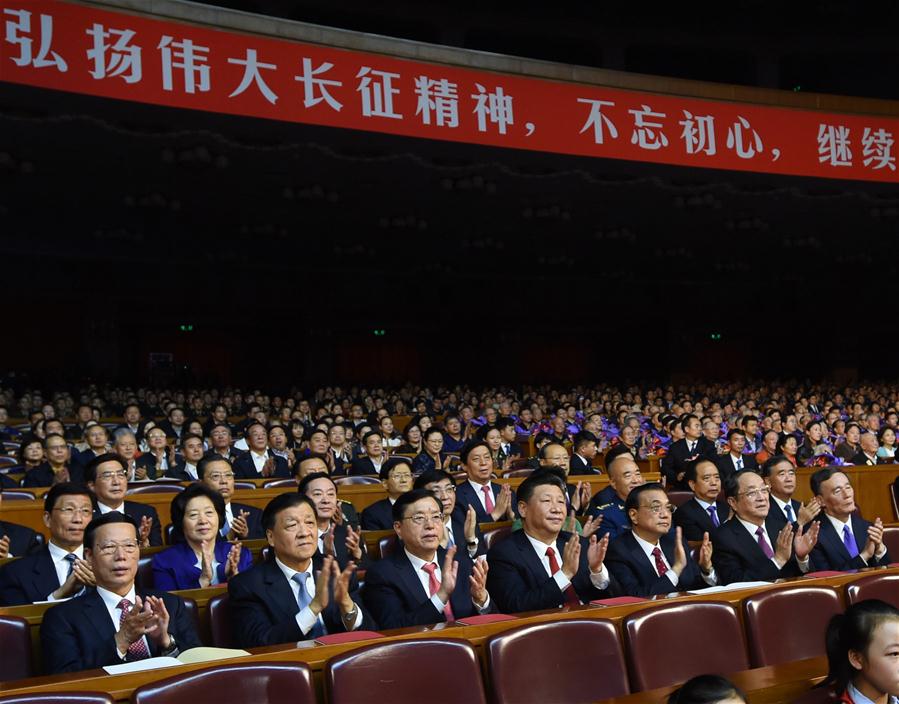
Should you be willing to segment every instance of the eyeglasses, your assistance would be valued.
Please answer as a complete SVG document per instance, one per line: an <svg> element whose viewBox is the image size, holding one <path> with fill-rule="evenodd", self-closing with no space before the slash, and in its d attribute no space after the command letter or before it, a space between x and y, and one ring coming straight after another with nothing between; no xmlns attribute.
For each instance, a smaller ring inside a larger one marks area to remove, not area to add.
<svg viewBox="0 0 899 704"><path fill-rule="evenodd" d="M98 546L97 550L101 555L108 556L114 555L116 551L119 547L127 554L134 554L139 548L139 543L136 541L125 541L120 543L114 542L108 542Z"/></svg>
<svg viewBox="0 0 899 704"><path fill-rule="evenodd" d="M127 478L127 473L124 469L112 472L103 472L97 476L98 478L104 481L108 481L115 477L122 479Z"/></svg>
<svg viewBox="0 0 899 704"><path fill-rule="evenodd" d="M760 496L767 496L771 490L767 487L763 487L761 488L753 489L746 492L742 492L737 495L740 496L745 496L751 500L755 500Z"/></svg>
<svg viewBox="0 0 899 704"><path fill-rule="evenodd" d="M441 513L427 515L425 514L417 514L408 517L404 517L403 520L408 520L418 526L420 526L431 523L442 523L444 515Z"/></svg>
<svg viewBox="0 0 899 704"><path fill-rule="evenodd" d="M227 480L232 480L235 478L235 474L233 472L219 473L218 472L207 475L207 479L218 482L224 479Z"/></svg>
<svg viewBox="0 0 899 704"><path fill-rule="evenodd" d="M61 513L67 518L71 518L76 514L85 518L90 518L93 514L93 508L79 508L68 506L61 508L54 508L53 510Z"/></svg>
<svg viewBox="0 0 899 704"><path fill-rule="evenodd" d="M653 502L652 504L640 506L643 508L647 508L652 514L656 515L660 514L663 509L668 513L673 513L675 509L674 505L670 503L666 504L662 504L661 502Z"/></svg>
<svg viewBox="0 0 899 704"><path fill-rule="evenodd" d="M456 486L448 486L446 487L435 487L431 490L435 495L440 496L447 496L455 494L456 490Z"/></svg>

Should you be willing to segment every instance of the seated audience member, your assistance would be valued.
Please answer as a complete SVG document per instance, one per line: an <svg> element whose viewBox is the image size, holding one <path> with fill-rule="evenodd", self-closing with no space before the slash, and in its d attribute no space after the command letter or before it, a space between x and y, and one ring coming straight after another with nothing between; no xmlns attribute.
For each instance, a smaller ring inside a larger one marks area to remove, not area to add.
<svg viewBox="0 0 899 704"><path fill-rule="evenodd" d="M425 472L432 471L436 469L448 469L452 458L442 452L443 444L443 435L441 431L435 427L430 427L423 435L422 452L415 457L413 461L413 473L417 476Z"/></svg>
<svg viewBox="0 0 899 704"><path fill-rule="evenodd" d="M860 450L852 459L852 465L876 466L879 462L878 453L879 448L877 436L872 432L866 432L861 435L859 440Z"/></svg>
<svg viewBox="0 0 899 704"><path fill-rule="evenodd" d="M344 570L351 560L359 567L364 565L366 558L364 541L352 525L345 522L336 522L339 504L338 499L338 487L325 471L306 475L299 483L298 492L308 497L315 507L318 527L318 550L323 555L330 555L336 558L340 569Z"/></svg>
<svg viewBox="0 0 899 704"><path fill-rule="evenodd" d="M383 464L380 471L380 479L387 492L388 497L378 501L364 509L361 514L361 525L364 530L389 530L392 526L392 507L400 495L412 489L412 468L408 458L397 457L390 459Z"/></svg>
<svg viewBox="0 0 899 704"><path fill-rule="evenodd" d="M599 470L595 469L592 464L593 460L597 453L597 440L595 436L588 431L582 431L574 436L573 452L570 458L570 464L569 475L592 475L599 474Z"/></svg>
<svg viewBox="0 0 899 704"><path fill-rule="evenodd" d="M756 455L756 461L759 466L772 457L778 454L777 447L781 437L777 431L769 429L763 433L762 440L762 448Z"/></svg>
<svg viewBox="0 0 899 704"><path fill-rule="evenodd" d="M625 505L628 495L637 487L645 483L641 471L629 452L624 452L605 462L609 478L609 486L597 493L590 502L587 513L592 518L602 518L596 536L608 535L613 540L628 530L629 523Z"/></svg>
<svg viewBox="0 0 899 704"><path fill-rule="evenodd" d="M810 478L811 490L822 508L822 513L817 518L816 524L820 526L818 541L810 557L815 570L847 570L888 565L891 561L883 540L883 524L879 516L872 524L855 513L857 508L854 498L854 490L846 474L833 467L826 467L815 472Z"/></svg>
<svg viewBox="0 0 899 704"><path fill-rule="evenodd" d="M130 517L114 512L92 521L85 532L85 558L96 584L77 597L48 610L44 616L40 631L45 671L50 674L91 669L159 656L175 657L182 652L201 645L193 620L179 597L159 591L137 590L135 580L140 555L136 524Z"/></svg>
<svg viewBox="0 0 899 704"><path fill-rule="evenodd" d="M564 483L552 470L528 476L518 488L518 508L523 524L522 530L512 532L508 538L497 543L488 551L487 560L489 567L487 586L497 608L504 613L516 613L585 603L617 594L619 589L603 563L609 541L607 536L599 540L595 535L586 540L562 531L567 512Z"/></svg>
<svg viewBox="0 0 899 704"><path fill-rule="evenodd" d="M798 441L796 435L789 433L780 437L775 447L775 454L785 456L794 466L798 466Z"/></svg>
<svg viewBox="0 0 899 704"><path fill-rule="evenodd" d="M82 471L87 464L96 457L109 451L108 438L108 432L104 426L95 423L87 427L84 438L87 448L81 452L77 453L72 452L71 463L72 471Z"/></svg>
<svg viewBox="0 0 899 704"><path fill-rule="evenodd" d="M199 481L197 466L204 455L204 444L201 436L188 432L183 432L180 438L180 443L182 458L166 472L165 479L175 479L181 481Z"/></svg>
<svg viewBox="0 0 899 704"><path fill-rule="evenodd" d="M472 441L463 448L460 454L460 460L468 478L457 486L455 511L464 518L469 506L473 506L479 523L514 519L513 506L515 495L509 484L490 483L493 470L493 457L488 443L481 441Z"/></svg>
<svg viewBox="0 0 899 704"><path fill-rule="evenodd" d="M40 466L44 460L44 448L42 439L32 434L28 434L23 437L17 453L18 464L24 468L26 475L31 471Z"/></svg>
<svg viewBox="0 0 899 704"><path fill-rule="evenodd" d="M84 470L86 484L96 496L96 505L93 516L95 518L114 510L132 517L139 527L139 536L142 547L161 546L162 542L160 521L156 509L149 505L125 500L128 486L127 474L122 459L111 452L94 458Z"/></svg>
<svg viewBox="0 0 899 704"><path fill-rule="evenodd" d="M335 559L318 553L317 522L314 506L307 496L292 492L277 495L263 511L263 524L271 551L267 560L229 580L228 589L235 639L238 646L244 648L295 642L327 634L374 627L354 598L355 579L353 573L356 567L351 563L341 572Z"/></svg>
<svg viewBox="0 0 899 704"><path fill-rule="evenodd" d="M260 539L264 538L261 521L262 511L254 506L230 501L235 491L234 473L230 463L216 454L200 459L197 467L198 475L203 484L220 494L225 504L225 517L219 533L222 538L230 541Z"/></svg>
<svg viewBox="0 0 899 704"><path fill-rule="evenodd" d="M801 534L788 524L769 522L769 491L762 478L756 472L744 471L731 476L723 483L728 503L734 515L712 534L714 549L713 560L720 584L750 581L773 581L782 577L793 577L808 572L810 565L809 556L818 538L818 524L813 522L808 530Z"/></svg>
<svg viewBox="0 0 899 704"><path fill-rule="evenodd" d="M855 422L846 424L845 431L845 440L836 446L834 451L834 455L842 459L848 463L852 464L855 457L861 450L860 441L861 430L859 425Z"/></svg>
<svg viewBox="0 0 899 704"><path fill-rule="evenodd" d="M288 440L288 436L285 428L279 425L273 425L268 430L268 436L269 448L273 454L285 460L291 470L294 466L296 462L296 453L289 447Z"/></svg>
<svg viewBox="0 0 899 704"><path fill-rule="evenodd" d="M135 403L128 403L123 410L123 417L124 423L114 430L125 429L131 432L139 445L144 438L146 425L148 421L141 419L141 411L139 405Z"/></svg>
<svg viewBox="0 0 899 704"><path fill-rule="evenodd" d="M706 458L688 464L685 476L693 497L678 508L674 515L674 524L682 530L685 538L689 541L702 540L705 533L712 534L720 525L726 521L730 513L728 502L718 500L721 488L719 471L716 464Z"/></svg>
<svg viewBox="0 0 899 704"><path fill-rule="evenodd" d="M684 434L683 438L672 443L667 454L662 461L662 473L666 480L666 489L689 490L685 476L688 463L703 458L715 461L717 454L715 445L703 436L700 419L696 415L688 414L680 420L680 426Z"/></svg>
<svg viewBox="0 0 899 704"><path fill-rule="evenodd" d="M204 426L204 434L211 439L212 433L216 427L221 426L229 431L229 438L233 430L231 425L228 421L228 408L223 404L219 403L214 405L212 412L209 417Z"/></svg>
<svg viewBox="0 0 899 704"><path fill-rule="evenodd" d="M137 474L136 458L138 450L138 444L134 435L130 430L124 429L119 429L113 435L112 452L116 454L121 460L127 472L128 481L136 480Z"/></svg>
<svg viewBox="0 0 899 704"><path fill-rule="evenodd" d="M680 528L671 533L673 508L661 484L649 483L635 487L627 496L626 507L630 528L610 542L605 563L625 594L642 597L714 586L717 580L712 563L712 547L708 533L704 534L697 561L693 559ZM619 459L617 465L628 460Z"/></svg>
<svg viewBox="0 0 899 704"><path fill-rule="evenodd" d="M832 616L825 636L828 665L827 678L819 686L828 688L835 694L832 700L850 704L899 704L899 675L896 662L899 649L899 609L878 599L867 599L847 607L844 613Z"/></svg>
<svg viewBox="0 0 899 704"><path fill-rule="evenodd" d="M515 427L515 421L509 417L503 417L498 419L495 426L500 435L499 461L497 466L503 466L507 460L516 460L523 456L523 450L520 444L516 442L517 433Z"/></svg>
<svg viewBox="0 0 899 704"><path fill-rule="evenodd" d="M165 591L204 588L224 582L252 565L252 554L238 542L232 544L222 539L219 532L225 518L225 505L221 493L203 484L194 484L174 496L171 503L171 515L173 527L172 546L154 555L152 559L154 586Z"/></svg>
<svg viewBox="0 0 899 704"><path fill-rule="evenodd" d="M0 559L12 557L23 557L39 550L43 544L39 538L37 532L30 528L0 520ZM3 486L0 484L0 509L2 506Z"/></svg>
<svg viewBox="0 0 899 704"><path fill-rule="evenodd" d="M295 478L298 483L306 476L311 473L317 473L321 472L330 474L330 469L327 463L326 456L315 453L311 453L305 456L301 456L297 462L295 469Z"/></svg>
<svg viewBox="0 0 899 704"><path fill-rule="evenodd" d="M336 475L345 475L351 463L352 459L351 449L347 440L347 430L345 426L341 424L335 424L328 431L328 455L330 458Z"/></svg>
<svg viewBox="0 0 899 704"><path fill-rule="evenodd" d="M775 455L763 464L761 471L761 475L769 488L771 497L769 513L769 518L782 524L796 524L803 529L820 511L820 505L814 497L806 506L791 497L796 490L796 469L787 457Z"/></svg>
<svg viewBox="0 0 899 704"><path fill-rule="evenodd" d="M760 444L758 436L759 426L758 418L752 415L744 415L740 420L739 427L744 431L745 441L744 452L755 456L760 449Z"/></svg>
<svg viewBox="0 0 899 704"><path fill-rule="evenodd" d="M243 453L232 446L232 431L230 425L223 423L216 423L211 428L209 432L210 446L206 452L206 456L216 455L228 461L233 465L234 461Z"/></svg>
<svg viewBox="0 0 899 704"><path fill-rule="evenodd" d="M743 430L734 428L729 431L727 437L729 449L728 453L717 457L716 462L721 477L725 478L729 475L746 469L758 472L758 464L753 454L744 454L746 442L746 437Z"/></svg>
<svg viewBox="0 0 899 704"><path fill-rule="evenodd" d="M278 478L287 478L291 477L291 471L285 459L274 455L268 447L268 437L266 427L262 424L254 421L247 427L245 435L248 448L246 452L237 457L232 466L237 479Z"/></svg>
<svg viewBox="0 0 899 704"><path fill-rule="evenodd" d="M456 483L452 475L442 470L436 469L422 474L415 481L413 489L426 489L434 493L443 506L444 532L440 545L444 548L464 545L469 557L473 559L476 555L486 553L481 532L477 522L477 515L473 507L469 506L464 516L455 512L456 498Z"/></svg>
<svg viewBox="0 0 899 704"><path fill-rule="evenodd" d="M159 423L158 427L162 428L168 437L173 438L179 441L183 432L186 432L186 419L184 409L178 406L172 406L167 413L167 418Z"/></svg>
<svg viewBox="0 0 899 704"><path fill-rule="evenodd" d="M64 433L65 439L77 442L83 439L89 423L93 418L92 407L88 404L81 404L77 407L76 414L76 423L68 427Z"/></svg>
<svg viewBox="0 0 899 704"><path fill-rule="evenodd" d="M884 426L878 434L878 438L879 446L877 451L877 455L879 462L888 464L896 462L897 442L897 437L895 429L889 426Z"/></svg>
<svg viewBox="0 0 899 704"><path fill-rule="evenodd" d="M717 675L700 675L689 680L669 695L666 704L744 704L748 701L745 694L724 677Z"/></svg>
<svg viewBox="0 0 899 704"><path fill-rule="evenodd" d="M387 459L382 442L381 435L376 431L368 431L362 437L362 445L365 455L354 459L351 464L349 475L365 475L380 474L381 471Z"/></svg>
<svg viewBox="0 0 899 704"><path fill-rule="evenodd" d="M566 448L562 445L549 441L546 435L547 440L539 449L537 453L535 470L555 467L561 471L566 480L569 475L571 458ZM577 514L587 511L591 499L590 484L586 481L579 481L575 484L566 482L569 507L574 509Z"/></svg>
<svg viewBox="0 0 899 704"><path fill-rule="evenodd" d="M463 553L457 560L457 547L445 549L439 544L445 540L443 533L444 518L442 503L427 489L416 489L401 496L393 506L394 528L400 543L391 555L373 562L367 570L362 594L363 602L381 628L395 628L432 624L489 612L492 605L486 588L487 564L482 560L473 561Z"/></svg>
<svg viewBox="0 0 899 704"><path fill-rule="evenodd" d="M168 446L165 432L160 428L154 427L147 430L145 436L149 450L136 460L135 478L139 480L155 480L164 476L176 464L176 460L174 448Z"/></svg>
<svg viewBox="0 0 899 704"><path fill-rule="evenodd" d="M31 469L27 470L22 483L23 487L47 487L58 483L71 481L74 473L80 480L82 473L69 468L69 458L70 454L68 445L63 436L59 434L54 433L47 436L42 444L45 461Z"/></svg>
<svg viewBox="0 0 899 704"><path fill-rule="evenodd" d="M463 436L462 424L458 415L450 414L445 417L444 422L444 452L460 452L465 443Z"/></svg>
<svg viewBox="0 0 899 704"><path fill-rule="evenodd" d="M807 461L814 457L817 453L823 437L822 427L822 423L816 420L813 420L806 423L803 441L799 447L797 453L797 461L799 465L803 465Z"/></svg>
<svg viewBox="0 0 899 704"><path fill-rule="evenodd" d="M93 496L87 486L71 483L62 483L52 486L45 496L43 520L50 532L49 542L32 554L7 563L0 570L0 606L14 606L43 601L56 601L73 596L85 587L94 585L94 578L89 563L84 561L82 544L85 528L90 523L93 512Z"/></svg>

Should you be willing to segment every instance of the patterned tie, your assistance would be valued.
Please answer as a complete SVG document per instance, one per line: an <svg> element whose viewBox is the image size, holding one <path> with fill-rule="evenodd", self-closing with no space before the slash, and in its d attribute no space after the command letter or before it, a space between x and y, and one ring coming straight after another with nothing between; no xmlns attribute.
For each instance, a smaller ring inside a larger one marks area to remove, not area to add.
<svg viewBox="0 0 899 704"><path fill-rule="evenodd" d="M440 583L436 576L437 563L431 562L423 565L421 569L427 573L429 578L429 596L436 594L440 587ZM455 621L449 599L443 609L447 622Z"/></svg>
<svg viewBox="0 0 899 704"><path fill-rule="evenodd" d="M128 646L126 653L126 660L130 662L151 657L143 636ZM132 606L132 602L127 599L123 599L119 602L118 607L121 611L119 624L121 625L131 610Z"/></svg>
<svg viewBox="0 0 899 704"><path fill-rule="evenodd" d="M581 603L576 591L570 583L569 586L564 590L563 594L565 598L565 603L570 606L577 606ZM548 558L551 574L553 577L560 569L560 567L556 557L555 550L551 547L547 547L545 554Z"/></svg>
<svg viewBox="0 0 899 704"><path fill-rule="evenodd" d="M854 536L848 524L843 527L843 542L851 558L856 558L859 554L859 550Z"/></svg>
<svg viewBox="0 0 899 704"><path fill-rule="evenodd" d="M486 513L491 514L495 507L491 485L487 484L489 485L482 486L481 490L484 494Z"/></svg>
<svg viewBox="0 0 899 704"><path fill-rule="evenodd" d="M452 530L452 525L450 521L445 525L446 545L447 549L454 546L455 544L454 538Z"/></svg>
<svg viewBox="0 0 899 704"><path fill-rule="evenodd" d="M663 576L668 572L668 568L665 564L662 558L662 552L658 546L652 550L652 554L655 560L656 571L657 571L659 577Z"/></svg>
<svg viewBox="0 0 899 704"><path fill-rule="evenodd" d="M66 581L72 575L74 568L74 564L77 558L77 556L73 553L67 553L63 559L68 563L68 567L66 575Z"/></svg>
<svg viewBox="0 0 899 704"><path fill-rule="evenodd" d="M736 471L738 472L743 470L744 469L742 457L738 457L736 461Z"/></svg>
<svg viewBox="0 0 899 704"><path fill-rule="evenodd" d="M787 518L790 523L795 523L796 521L790 501L785 504L784 510Z"/></svg>
<svg viewBox="0 0 899 704"><path fill-rule="evenodd" d="M716 528L720 526L719 516L718 518L716 506L713 504L707 508L707 512L708 512L713 524Z"/></svg>
<svg viewBox="0 0 899 704"><path fill-rule="evenodd" d="M755 533L758 539L758 544L767 558L774 558L775 554L769 544L763 527L759 526Z"/></svg>
<svg viewBox="0 0 899 704"><path fill-rule="evenodd" d="M295 573L291 579L298 584L299 587L297 599L300 611L309 606L313 598L309 593L306 587L306 582L310 575L308 572ZM313 639L325 634L325 630L320 620L317 618L315 624L306 635L307 639Z"/></svg>

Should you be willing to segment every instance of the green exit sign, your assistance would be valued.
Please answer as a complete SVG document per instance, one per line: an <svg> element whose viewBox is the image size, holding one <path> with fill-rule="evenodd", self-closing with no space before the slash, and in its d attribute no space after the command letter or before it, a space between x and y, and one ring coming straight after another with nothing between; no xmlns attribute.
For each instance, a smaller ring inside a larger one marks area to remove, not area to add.
<svg viewBox="0 0 899 704"><path fill-rule="evenodd" d="M374 336L381 337L385 336L386 334L386 330L384 329L374 329L373 332Z"/></svg>
<svg viewBox="0 0 899 704"><path fill-rule="evenodd" d="M179 327L180 331L184 332L188 332L193 331L195 325L191 324L181 324Z"/></svg>

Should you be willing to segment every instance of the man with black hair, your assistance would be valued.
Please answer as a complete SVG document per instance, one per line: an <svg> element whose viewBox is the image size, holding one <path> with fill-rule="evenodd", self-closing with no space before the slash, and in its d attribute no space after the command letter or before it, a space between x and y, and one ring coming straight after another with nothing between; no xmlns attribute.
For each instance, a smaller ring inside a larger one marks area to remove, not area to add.
<svg viewBox="0 0 899 704"><path fill-rule="evenodd" d="M388 494L387 498L378 501L362 510L361 517L361 525L364 530L389 530L393 523L393 518L392 506L401 495L412 488L412 479L413 475L411 461L404 457L397 457L388 459L382 466L379 474L381 482Z"/></svg>
<svg viewBox="0 0 899 704"><path fill-rule="evenodd" d="M93 459L84 470L85 485L96 495L96 504L93 515L95 519L107 513L116 511L132 517L138 526L141 547L154 547L162 545L161 526L158 514L154 506L125 500L128 487L127 471L121 458L111 452Z"/></svg>
<svg viewBox="0 0 899 704"><path fill-rule="evenodd" d="M236 478L241 479L272 478L291 478L291 471L286 460L274 454L268 446L268 435L266 427L261 423L254 421L247 426L245 438L247 442L248 450L233 461L233 467Z"/></svg>
<svg viewBox="0 0 899 704"><path fill-rule="evenodd" d="M469 506L464 516L455 512L456 498L456 482L453 476L441 469L434 469L423 473L415 480L413 489L426 489L434 493L441 502L443 507L444 525L444 537L441 543L441 547L448 548L455 545L464 546L470 558L486 552L483 542L483 537L477 522L477 515L473 506Z"/></svg>
<svg viewBox="0 0 899 704"><path fill-rule="evenodd" d="M498 454L497 461L498 466L502 466L507 458L513 460L520 458L523 453L521 446L515 440L517 433L515 429L515 421L511 418L507 417L503 417L498 419L495 427L500 433L501 442Z"/></svg>
<svg viewBox="0 0 899 704"><path fill-rule="evenodd" d="M176 479L180 481L189 481L194 482L200 480L197 466L204 455L204 443L202 437L193 433L185 432L181 435L180 442L182 458L163 475L168 479Z"/></svg>
<svg viewBox="0 0 899 704"><path fill-rule="evenodd" d="M125 429L130 430L139 445L144 438L144 432L148 421L142 419L140 407L137 403L128 403L123 410L123 417L124 423L114 430Z"/></svg>
<svg viewBox="0 0 899 704"><path fill-rule="evenodd" d="M592 475L599 474L599 471L593 467L592 462L597 453L597 438L590 431L581 431L574 436L573 454L570 459L570 464L569 475Z"/></svg>
<svg viewBox="0 0 899 704"><path fill-rule="evenodd" d="M695 414L685 414L680 421L680 426L684 434L683 438L672 443L667 455L663 458L661 468L662 474L666 481L666 490L685 490L689 489L685 478L687 463L702 458L710 459L714 462L717 456L717 451L714 443L710 442L703 434L700 420Z"/></svg>
<svg viewBox="0 0 899 704"><path fill-rule="evenodd" d="M728 431L727 437L729 452L716 458L716 464L719 470L719 474L723 478L740 471L746 470L759 471L758 462L753 454L743 454L746 446L746 434L742 429L734 428Z"/></svg>
<svg viewBox="0 0 899 704"><path fill-rule="evenodd" d="M306 475L299 483L298 492L305 495L312 500L316 510L318 530L318 550L323 555L330 555L337 558L339 568L344 569L351 560L359 567L364 569L367 556L365 552L365 544L360 535L348 522L336 522L339 507L338 488L329 474L324 471Z"/></svg>
<svg viewBox="0 0 899 704"><path fill-rule="evenodd" d="M386 461L381 434L377 431L372 430L364 434L361 440L364 451L366 456L353 459L351 465L349 475L365 475L380 474L383 467Z"/></svg>
<svg viewBox="0 0 899 704"><path fill-rule="evenodd" d="M393 505L393 527L400 542L392 554L371 564L367 572L362 595L364 602L381 628L396 628L450 621L491 611L492 605L486 586L488 567L483 560L473 561L454 546L446 549L442 548L444 518L442 502L432 493L424 488L405 493Z"/></svg>
<svg viewBox="0 0 899 704"><path fill-rule="evenodd" d="M0 520L0 559L11 557L22 557L33 553L39 550L43 544L43 537L31 528ZM2 507L3 485L0 483L0 507Z"/></svg>
<svg viewBox="0 0 899 704"><path fill-rule="evenodd" d="M233 465L237 458L244 453L236 449L232 445L232 430L230 425L226 423L215 423L209 431L209 448L205 453L206 458L215 455L226 460Z"/></svg>
<svg viewBox="0 0 899 704"><path fill-rule="evenodd" d="M463 522L469 506L474 507L479 523L514 519L513 506L515 502L515 495L510 485L491 482L494 466L490 448L484 441L470 441L463 448L460 454L460 460L468 478L457 487L455 512L461 515Z"/></svg>
<svg viewBox="0 0 899 704"><path fill-rule="evenodd" d="M802 530L820 511L820 504L813 497L806 506L792 498L796 488L796 468L785 455L775 455L767 460L762 467L761 475L769 488L771 497L769 513L769 520L783 524L790 523Z"/></svg>
<svg viewBox="0 0 899 704"><path fill-rule="evenodd" d="M200 481L208 487L221 494L225 505L225 520L219 531L223 538L230 541L240 540L261 539L265 536L262 527L262 511L254 506L230 501L235 489L233 468L229 462L218 455L213 455L199 460L197 470Z"/></svg>
<svg viewBox="0 0 899 704"><path fill-rule="evenodd" d="M140 554L136 522L131 518L114 511L92 521L84 533L84 555L95 581L95 588L86 589L83 594L46 612L41 627L41 646L46 672L52 674L90 669L159 656L175 657L182 652L201 645L191 617L181 598L164 592L137 589L135 582Z"/></svg>
<svg viewBox="0 0 899 704"><path fill-rule="evenodd" d="M682 530L686 539L690 541L702 540L705 533L713 533L730 516L730 507L726 501L718 499L721 491L720 473L715 463L707 459L701 459L687 464L685 477L693 497L680 506L674 515L674 524Z"/></svg>

